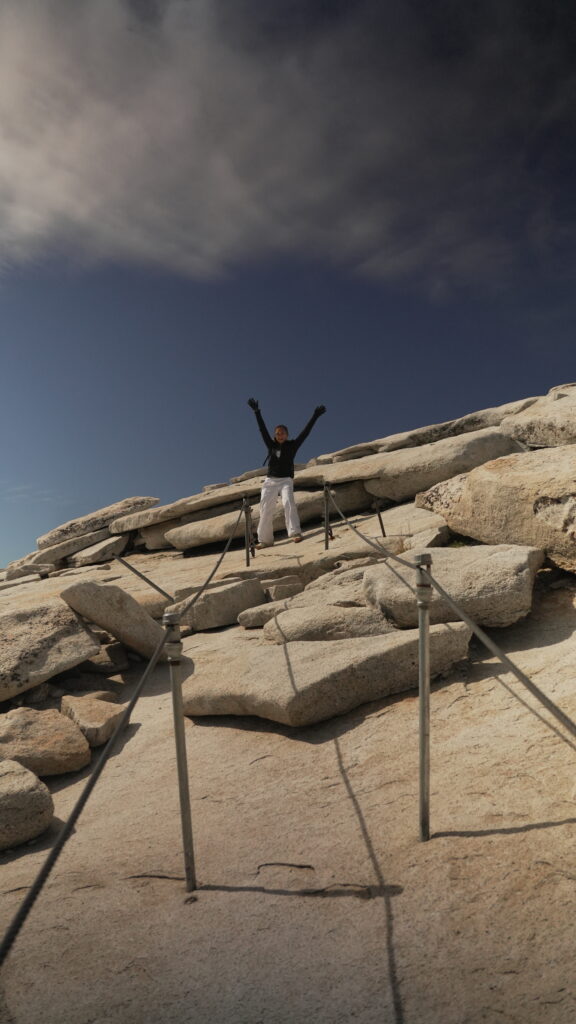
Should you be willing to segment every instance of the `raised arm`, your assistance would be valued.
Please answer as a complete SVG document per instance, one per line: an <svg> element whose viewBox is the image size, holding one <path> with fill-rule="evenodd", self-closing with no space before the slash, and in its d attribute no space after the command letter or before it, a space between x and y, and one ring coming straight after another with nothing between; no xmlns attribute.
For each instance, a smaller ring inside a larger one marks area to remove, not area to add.
<svg viewBox="0 0 576 1024"><path fill-rule="evenodd" d="M248 401L248 405L251 407L255 414L260 432L266 446L269 449L273 447L274 442L267 429L260 411L259 404L257 400L251 397Z"/></svg>
<svg viewBox="0 0 576 1024"><path fill-rule="evenodd" d="M295 451L297 450L308 436L318 418L326 412L326 408L323 404L316 407L312 416L304 428L295 440Z"/></svg>

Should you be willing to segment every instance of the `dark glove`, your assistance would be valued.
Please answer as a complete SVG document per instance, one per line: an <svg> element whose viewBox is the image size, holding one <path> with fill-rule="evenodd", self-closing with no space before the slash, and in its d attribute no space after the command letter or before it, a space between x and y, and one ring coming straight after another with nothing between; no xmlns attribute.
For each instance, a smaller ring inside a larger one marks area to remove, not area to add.
<svg viewBox="0 0 576 1024"><path fill-rule="evenodd" d="M253 398L248 399L248 404L252 410L256 412L257 411L259 410L259 404L257 400Z"/></svg>
<svg viewBox="0 0 576 1024"><path fill-rule="evenodd" d="M320 405L315 408L314 412L317 418L318 417L322 415L326 412L326 408L324 405Z"/></svg>

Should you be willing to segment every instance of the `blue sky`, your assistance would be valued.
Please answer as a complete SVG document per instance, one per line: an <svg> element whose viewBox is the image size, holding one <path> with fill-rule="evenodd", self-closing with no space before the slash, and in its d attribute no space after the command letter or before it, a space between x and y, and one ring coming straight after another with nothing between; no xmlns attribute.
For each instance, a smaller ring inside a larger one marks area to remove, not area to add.
<svg viewBox="0 0 576 1024"><path fill-rule="evenodd" d="M0 13L0 124L6 141L0 154L0 420L4 441L0 472L0 566L34 548L36 537L63 521L131 495L154 495L166 503L260 464L265 455L246 398L257 396L269 425L282 420L296 433L320 401L329 408L303 449L301 458L530 395L574 379L574 287L574 27L561 3L480 3L472 13L459 4L303 2L286 0L270 3L169 0L85 0L22 4L8 0Z"/></svg>

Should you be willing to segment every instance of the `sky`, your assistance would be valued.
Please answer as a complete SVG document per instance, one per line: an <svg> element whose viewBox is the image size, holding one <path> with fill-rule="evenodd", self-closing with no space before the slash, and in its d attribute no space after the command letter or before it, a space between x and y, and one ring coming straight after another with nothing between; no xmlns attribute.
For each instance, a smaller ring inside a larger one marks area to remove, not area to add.
<svg viewBox="0 0 576 1024"><path fill-rule="evenodd" d="M574 350L576 239L576 17L565 0L385 0L46 0L4 0L0 10L0 458L0 566L34 549L37 537L63 522L135 494L170 502L261 465L265 454L247 399L257 397L269 427L284 421L296 435L320 402L328 407L300 454L300 459L532 395L576 379Z"/></svg>

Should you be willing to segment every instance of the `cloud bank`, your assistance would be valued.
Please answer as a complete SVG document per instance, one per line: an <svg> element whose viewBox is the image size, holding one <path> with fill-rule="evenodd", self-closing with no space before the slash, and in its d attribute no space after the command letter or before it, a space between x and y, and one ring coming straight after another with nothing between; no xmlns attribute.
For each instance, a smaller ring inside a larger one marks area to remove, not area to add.
<svg viewBox="0 0 576 1024"><path fill-rule="evenodd" d="M60 253L78 260L151 264L198 278L214 276L242 263L284 253L323 259L386 279L411 279L436 292L478 279L505 281L529 266L573 268L573 111L576 74L572 69L575 22L562 0L486 0L476 5L430 0L317 0L73 0L4 0L0 13L0 261L5 268Z"/></svg>

